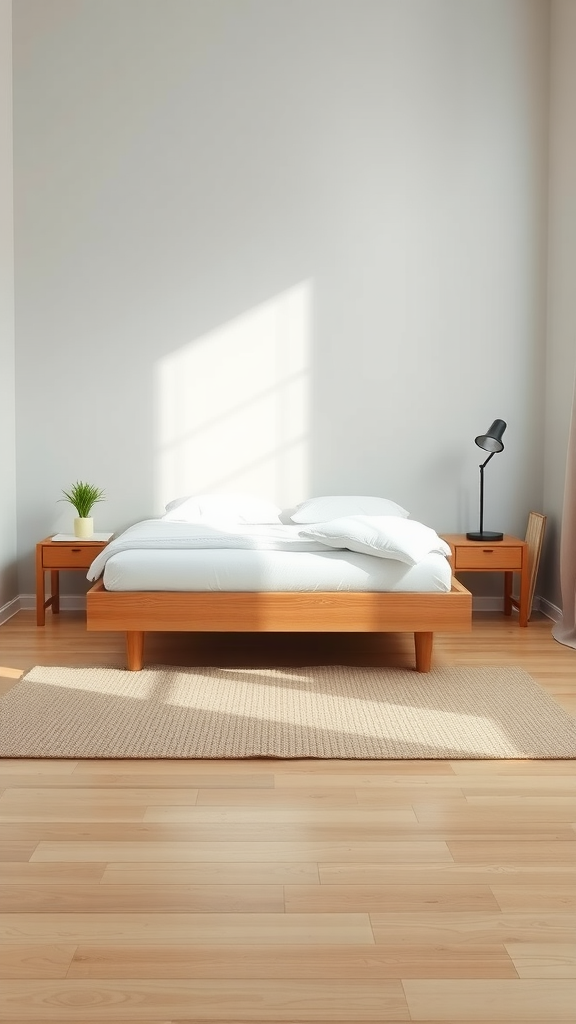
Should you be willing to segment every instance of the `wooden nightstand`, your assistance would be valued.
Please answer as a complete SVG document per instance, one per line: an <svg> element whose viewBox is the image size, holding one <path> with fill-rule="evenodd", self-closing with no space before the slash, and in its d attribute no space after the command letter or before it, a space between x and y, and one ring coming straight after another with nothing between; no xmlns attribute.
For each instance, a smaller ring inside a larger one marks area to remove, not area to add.
<svg viewBox="0 0 576 1024"><path fill-rule="evenodd" d="M111 533L107 540L74 540L56 541L51 537L45 538L36 545L36 598L37 626L45 626L45 611L48 606L52 607L53 614L58 614L60 610L59 577L60 570L72 571L77 570L87 570L92 562L107 544L112 536ZM51 583L51 593L49 599L45 597L45 571L50 571Z"/></svg>
<svg viewBox="0 0 576 1024"><path fill-rule="evenodd" d="M454 574L461 572L504 572L504 614L511 615L512 609L512 593L513 575L516 571L520 577L519 610L519 626L527 626L529 613L528 603L529 597L528 548L526 541L510 535L504 535L503 540L489 543L468 540L465 534L451 534L442 536L452 550L452 567Z"/></svg>

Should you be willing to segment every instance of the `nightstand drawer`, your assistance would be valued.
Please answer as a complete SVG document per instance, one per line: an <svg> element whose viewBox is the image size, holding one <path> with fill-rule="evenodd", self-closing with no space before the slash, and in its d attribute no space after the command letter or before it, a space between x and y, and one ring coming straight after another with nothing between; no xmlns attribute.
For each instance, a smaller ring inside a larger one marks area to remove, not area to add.
<svg viewBox="0 0 576 1024"><path fill-rule="evenodd" d="M522 548L508 546L499 548L497 543L493 545L485 545L480 543L478 549L467 546L461 548L457 546L455 550L454 571L474 570L501 571L521 570L522 566Z"/></svg>
<svg viewBox="0 0 576 1024"><path fill-rule="evenodd" d="M85 544L71 545L50 545L44 546L43 551L42 563L45 568L63 569L88 568L103 548L104 544L94 543L89 546Z"/></svg>

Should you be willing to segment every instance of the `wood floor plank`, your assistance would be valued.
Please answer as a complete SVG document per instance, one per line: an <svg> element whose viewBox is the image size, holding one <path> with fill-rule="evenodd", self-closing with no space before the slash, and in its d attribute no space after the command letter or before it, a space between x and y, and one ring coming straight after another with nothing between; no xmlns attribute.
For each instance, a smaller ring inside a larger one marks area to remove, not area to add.
<svg viewBox="0 0 576 1024"><path fill-rule="evenodd" d="M192 824L241 824L258 822L284 824L337 824L348 828L361 825L376 827L398 825L417 824L417 819L411 804L407 802L405 804L374 811L361 810L356 807L321 808L313 809L296 805L290 808L278 807L210 807L196 805L192 807L172 806L155 806L147 808L144 814L144 820L154 822L186 822Z"/></svg>
<svg viewBox="0 0 576 1024"><path fill-rule="evenodd" d="M450 768L455 775L479 775L483 778L488 778L492 776L512 777L523 776L548 776L552 775L571 776L576 776L576 762L569 759L549 760L483 760L466 760L449 762ZM570 690L574 691L574 681L570 685Z"/></svg>
<svg viewBox="0 0 576 1024"><path fill-rule="evenodd" d="M421 776L389 776L382 780L384 784L364 789L356 785L359 806L386 806L386 799L394 794L409 791L417 794L414 801L425 796L427 800L457 796L503 796L516 797L522 795L538 797L544 794L574 796L575 786L574 774L563 771L562 774L519 774L513 775L490 773L483 775L476 773L429 777L423 772Z"/></svg>
<svg viewBox="0 0 576 1024"><path fill-rule="evenodd" d="M168 1019L183 1018L192 1021L220 1020L237 1016L240 1010L246 1021L314 1021L330 1019L335 1022L352 1018L358 1021L397 1021L409 1019L402 983L394 979L364 980L292 980L288 981L250 980L109 980L89 981L70 979L64 985L57 981L5 981L2 993L4 1014L22 1020L41 1009L43 1020L65 1022L77 1018L80 1006L89 1012L93 1020L108 1021L111 1011L121 1021L141 1022L143 1007L147 1014L165 1015Z"/></svg>
<svg viewBox="0 0 576 1024"><path fill-rule="evenodd" d="M232 823L226 827L220 822L205 828L193 822L112 821L30 821L2 822L1 832L6 840L38 843L43 842L103 842L172 843L198 841L218 843L224 842L288 842L313 841L317 843L347 841L352 837L365 843L386 841L391 846L398 844L414 848L440 844L463 841L474 844L488 840L505 844L518 842L533 843L565 841L574 842L576 838L574 827L566 822L558 826L548 823L512 823L507 831L454 826L451 831L441 826L410 822L400 825L388 822L378 822L377 818L371 823L355 825L318 822L304 824L260 821L256 823Z"/></svg>
<svg viewBox="0 0 576 1024"><path fill-rule="evenodd" d="M58 861L75 862L103 861L168 862L220 861L224 860L249 861L303 860L308 861L370 861L379 860L400 863L410 860L422 863L428 860L452 860L451 856L444 842L356 842L351 839L349 843L341 842L231 842L227 843L191 842L39 842L30 859L34 862Z"/></svg>
<svg viewBox="0 0 576 1024"><path fill-rule="evenodd" d="M20 1016L19 1018L10 1017L1 1017L2 1024L45 1024L46 1018L28 1015L24 1018ZM148 1014L142 1014L137 1024L187 1024L181 1019L177 1022L168 1022L164 1016L161 1020L158 1016L148 1016ZM81 1010L81 1016L71 1016L67 1019L66 1024L101 1024L101 1020L96 1020L92 1017L88 1016ZM106 1018L106 1024L126 1024L122 1021L115 1017L110 1016ZM211 1021L210 1024L234 1024L229 1020L225 1021ZM193 1024L200 1024L200 1022L193 1022Z"/></svg>
<svg viewBox="0 0 576 1024"><path fill-rule="evenodd" d="M55 775L71 776L80 762L70 759L37 758L32 759L22 758L14 759L0 758L0 776L25 775L35 777L39 776L43 779L46 775L50 776ZM39 783L36 777L35 784Z"/></svg>
<svg viewBox="0 0 576 1024"><path fill-rule="evenodd" d="M180 1018L167 1021L165 1016L160 1020L143 1012L138 1019L138 1024L249 1024L245 1018L241 1019L234 1015L234 1017L202 1019ZM24 1019L2 1018L2 1024L45 1024L45 1019L28 1016ZM66 1024L102 1024L101 1020L82 1014L82 1017L71 1017L66 1020ZM509 1020L500 1019L496 1021L492 1020L476 1021L475 1024L510 1024ZM106 1024L126 1024L126 1022L114 1017L106 1017ZM386 1019L386 1024L404 1024L405 1018ZM339 1020L337 1024L358 1024L358 1018L352 1019ZM315 1020L314 1024L334 1024L334 1019L324 1019L322 1020ZM531 1020L529 1024L551 1024L547 1018L538 1020ZM418 1024L443 1024L438 1021L424 1020ZM301 1024L301 1017L293 1024ZM274 1024L271 1019L270 1024Z"/></svg>
<svg viewBox="0 0 576 1024"><path fill-rule="evenodd" d="M438 861L422 864L418 863L397 865L385 863L319 863L318 868L321 884L364 884L425 885L448 884L495 885L499 884L529 886L552 885L561 883L567 886L576 886L576 863L551 864L526 863L503 866L496 861L491 863L458 863L446 861Z"/></svg>
<svg viewBox="0 0 576 1024"><path fill-rule="evenodd" d="M229 862L183 863L110 863L106 866L101 879L103 884L127 886L188 885L249 885L320 884L317 862Z"/></svg>
<svg viewBox="0 0 576 1024"><path fill-rule="evenodd" d="M489 886L458 884L434 885L379 885L371 884L353 884L285 885L286 913L318 912L393 912L398 911L428 913L442 911L465 911L496 910L501 909Z"/></svg>
<svg viewBox="0 0 576 1024"><path fill-rule="evenodd" d="M362 913L338 914L228 913L197 914L189 913L126 913L60 914L50 913L36 914L0 914L0 941L27 944L33 941L44 943L135 943L148 944L185 942L211 945L215 944L348 945L372 945L374 941L369 915Z"/></svg>
<svg viewBox="0 0 576 1024"><path fill-rule="evenodd" d="M0 840L0 862L5 862L28 861L33 853L37 845L36 841L29 841L16 839L12 840L5 838ZM4 828L1 835L5 836Z"/></svg>
<svg viewBox="0 0 576 1024"><path fill-rule="evenodd" d="M38 886L0 886L0 905L5 913L50 913L57 912L78 914L97 913L284 913L284 887L280 885L191 885L174 883L162 885L67 885L47 884L42 890Z"/></svg>
<svg viewBox="0 0 576 1024"><path fill-rule="evenodd" d="M190 842L196 835L196 829L185 823L124 822L115 820L111 822L60 822L56 821L42 822L6 822L1 825L1 832L6 840L21 843L29 843L32 849L41 842L71 843L99 843L116 842L141 844L153 842L162 843L173 843ZM255 833L251 829L250 835L254 840Z"/></svg>
<svg viewBox="0 0 576 1024"><path fill-rule="evenodd" d="M364 790L359 787L355 789L357 806L362 810L375 812L385 810L389 808L407 806L411 807L424 799L428 801L450 799L458 799L464 804L465 796L460 786L454 785L452 781L446 786L436 785L437 777L433 776L428 784L424 779L424 775L419 778L411 776L405 780L405 784L387 785L383 776L381 786ZM409 779L414 780L410 785Z"/></svg>
<svg viewBox="0 0 576 1024"><path fill-rule="evenodd" d="M467 795L466 800L469 805L495 808L519 806L523 808L556 806L561 807L571 807L576 815L576 779L575 781L575 793L568 792L564 795L552 795L548 793L536 796L526 796L517 794L513 796L502 796L495 794L488 796Z"/></svg>
<svg viewBox="0 0 576 1024"><path fill-rule="evenodd" d="M356 790L352 787L310 787L300 789L292 788L283 790L273 789L248 789L242 788L234 789L224 788L209 790L199 790L197 802L198 806L241 806L266 807L270 806L281 807L297 806L302 807L344 807L357 805Z"/></svg>
<svg viewBox="0 0 576 1024"><path fill-rule="evenodd" d="M470 863L485 861L487 857L496 859L501 863L520 863L527 860L531 862L565 863L573 865L576 861L576 833L572 841L565 839L553 842L510 841L506 842L490 841L468 841L450 840L447 845L455 861Z"/></svg>
<svg viewBox="0 0 576 1024"><path fill-rule="evenodd" d="M565 944L555 943L512 943L506 943L506 950L511 958L519 976L523 978L545 978L552 979L557 978L576 979L576 943Z"/></svg>
<svg viewBox="0 0 576 1024"><path fill-rule="evenodd" d="M493 822L486 825L473 823L418 823L416 819L401 823L376 819L366 824L329 823L321 821L305 824L297 822L265 822L203 823L167 820L160 822L151 820L140 809L125 808L123 813L114 805L108 810L106 806L93 807L73 802L57 811L26 815L17 805L0 822L4 837L22 839L31 837L37 842L55 839L60 842L88 836L87 827L94 840L105 840L108 835L119 841L190 841L218 843L225 841L234 843L255 842L347 842L352 834L356 842L447 843L464 841L474 843L488 840L502 843L535 843L564 841L573 842L575 838L574 827L568 822L525 821Z"/></svg>
<svg viewBox="0 0 576 1024"><path fill-rule="evenodd" d="M186 836L198 842L220 843L224 842L239 843L253 842L260 843L273 842L348 843L352 835L356 843L391 841L404 841L411 838L416 841L434 839L443 834L437 829L430 833L425 829L415 829L412 822L400 824L382 821L356 825L352 829L347 823L321 822L304 823L288 822L203 823L191 822ZM537 826L537 838L560 838L560 830L549 825ZM518 832L506 833L507 838L513 839L517 836L535 835L533 828L527 833L524 826ZM454 838L468 838L470 831L454 833ZM569 826L566 830L566 838L572 839L573 834ZM185 827L181 831L187 833Z"/></svg>
<svg viewBox="0 0 576 1024"><path fill-rule="evenodd" d="M145 810L142 821L151 823L191 825L190 834L201 840L218 840L226 831L231 841L286 839L296 839L303 835L309 840L346 840L352 833L357 840L407 839L411 838L424 840L494 838L500 841L556 839L573 840L572 822L566 821L546 820L546 814L542 818L513 820L513 816L501 815L494 820L483 812L476 818L463 812L460 820L456 817L444 823L441 816L431 822L418 821L413 810L406 807L401 810L401 819L388 809L376 813L368 820L356 823L352 828L348 822L330 822L320 817L310 822L287 821L233 822L201 823L190 814L191 820L187 823L188 809L175 809L175 813L162 807L160 816L153 810Z"/></svg>
<svg viewBox="0 0 576 1024"><path fill-rule="evenodd" d="M420 772L413 771L409 775L403 771L403 762L396 762L396 773L382 773L379 769L379 762L374 761L371 767L365 768L363 772L347 770L348 762L341 763L340 772L334 771L322 776L322 789L338 788L345 790L352 788L360 788L364 791L375 788L392 792L397 788L406 787L408 779L413 779L412 785L416 785L425 774L428 786L430 783L427 768L428 762L420 762ZM274 773L275 789L290 792L298 789L313 790L318 781L318 774L302 772L296 774L289 770L278 769ZM451 771L433 774L432 787L438 786L443 792L445 787L458 791L460 783Z"/></svg>
<svg viewBox="0 0 576 1024"><path fill-rule="evenodd" d="M12 1017L1 1017L2 1024L45 1024L47 1018L27 1015L25 1018L21 1017L16 1018ZM164 1015L161 1020L158 1016L150 1016L144 1012L138 1019L138 1024L188 1024L182 1018L177 1022L171 1021L169 1023ZM66 1024L102 1024L101 1020L97 1020L92 1017L87 1015L81 1010L81 1016L71 1016L66 1020ZM115 1017L108 1016L106 1019L106 1024L126 1024L125 1020L123 1021ZM234 1024L236 1023L226 1019L226 1021L210 1021L210 1024ZM246 1024L246 1022L238 1022L238 1024ZM201 1024L196 1021L191 1024Z"/></svg>
<svg viewBox="0 0 576 1024"><path fill-rule="evenodd" d="M83 772L78 771L69 776L49 776L46 783L53 789L62 788L83 790L116 788L120 789L179 790L177 789L192 790L220 788L225 784L226 789L273 789L273 776L270 772L263 774L240 772L235 776L224 775L220 784L218 776L212 775L206 776L210 783L205 786L203 781L204 775L199 769L200 762L186 761L187 771L180 773L161 773L157 762L153 762L156 766L155 773L143 772L139 775L128 772L127 768L122 772L89 771L85 766ZM34 776L15 775L6 777L7 785L29 788L33 785Z"/></svg>
<svg viewBox="0 0 576 1024"><path fill-rule="evenodd" d="M0 944L0 979L62 979L66 977L76 950L76 945L56 945L56 944L16 946L9 944ZM0 991L0 1015L2 996Z"/></svg>
<svg viewBox="0 0 576 1024"><path fill-rule="evenodd" d="M492 886L492 891L499 907L504 911L536 912L541 909L567 912L572 914L576 909L576 888L572 882L561 886L556 879L556 884L521 886L509 886L498 884Z"/></svg>
<svg viewBox="0 0 576 1024"><path fill-rule="evenodd" d="M512 958L502 945L423 947L371 946L226 946L174 945L166 946L116 945L106 947L81 945L76 950L68 975L72 978L239 978L312 978L316 979L355 978L513 978L518 976Z"/></svg>
<svg viewBox="0 0 576 1024"><path fill-rule="evenodd" d="M175 788L121 787L114 785L100 788L92 787L79 794L76 788L69 789L63 786L55 789L40 787L8 788L0 801L0 810L7 804L18 803L33 815L37 813L36 808L47 809L52 805L61 806L64 801L71 802L82 800L87 803L118 805L123 806L163 804L175 805L179 804L188 805L195 804L199 792L197 788L179 787Z"/></svg>
<svg viewBox="0 0 576 1024"><path fill-rule="evenodd" d="M564 979L547 980L543 979L494 980L487 981L469 980L419 980L407 979L404 984L411 1019L415 1021L434 1020L461 1022L498 1019L521 1022L525 1024L536 1019L547 1019L550 1023L558 1021L574 1021L574 1008L576 1004L576 982Z"/></svg>
<svg viewBox="0 0 576 1024"><path fill-rule="evenodd" d="M534 802L525 804L521 799L517 797L501 804L497 804L490 801L482 805L466 803L457 807L453 802L439 802L414 803L413 808L418 821L445 825L448 831L456 825L460 827L466 825L479 830L489 828L493 831L496 826L501 830L512 824L544 822L562 824L575 822L576 814L576 805L571 799L563 803L546 802L544 798L525 798Z"/></svg>
<svg viewBox="0 0 576 1024"><path fill-rule="evenodd" d="M89 800L68 801L64 799L60 803L52 801L42 808L39 800L31 810L24 802L11 799L0 806L0 824L23 822L115 822L140 822L144 820L145 808L131 805L116 805L113 801L95 805Z"/></svg>
<svg viewBox="0 0 576 1024"><path fill-rule="evenodd" d="M568 769L572 762L562 761L564 768L561 773L553 774L542 773L509 775L488 775L483 778L472 774L466 777L462 775L458 776L462 790L467 798L471 796L484 796L488 797L501 796L515 798L519 796L534 797L545 795L567 795L573 799L576 787L576 781L573 772Z"/></svg>
<svg viewBox="0 0 576 1024"><path fill-rule="evenodd" d="M106 865L102 863L75 864L55 863L5 862L0 865L0 885L41 886L55 884L78 885L82 886L100 882L103 876Z"/></svg>
<svg viewBox="0 0 576 1024"><path fill-rule="evenodd" d="M574 927L569 915L548 911L544 913L512 913L479 911L474 914L463 912L430 913L425 915L413 913L385 913L375 912L370 915L376 945L420 945L431 944L466 945L470 943L476 945L505 944L511 942L538 942L571 943L574 938Z"/></svg>
<svg viewBox="0 0 576 1024"><path fill-rule="evenodd" d="M188 760L181 763L186 771L161 772L162 762L154 761L148 763L155 766L155 771L129 772L126 762L123 769L114 773L110 768L105 772L101 769L110 762L104 761L99 770L89 769L86 761L77 762L78 768L72 773L53 772L47 766L43 773L17 772L17 763L13 763L11 772L0 769L0 779L5 779L7 788L38 788L38 774L42 779L42 787L49 789L107 789L112 786L117 789L183 789L191 790L203 788L274 788L274 775L270 770L265 774L239 772L231 775L229 760L227 774L209 774L198 769L202 762Z"/></svg>

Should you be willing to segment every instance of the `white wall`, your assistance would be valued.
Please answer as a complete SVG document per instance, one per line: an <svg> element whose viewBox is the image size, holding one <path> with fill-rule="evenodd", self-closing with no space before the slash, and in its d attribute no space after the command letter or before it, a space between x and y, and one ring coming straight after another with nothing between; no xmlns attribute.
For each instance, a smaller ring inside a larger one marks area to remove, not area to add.
<svg viewBox="0 0 576 1024"><path fill-rule="evenodd" d="M550 151L549 250L547 351L546 370L546 436L544 471L545 510L549 516L546 558L542 575L541 588L553 606L562 607L559 574L559 545L570 416L576 369L576 126L574 114L576 91L576 4L571 0L553 0L551 8Z"/></svg>
<svg viewBox="0 0 576 1024"><path fill-rule="evenodd" d="M0 0L0 623L13 609L18 593L18 583L16 565L16 474L15 451L14 286L12 128L12 0Z"/></svg>
<svg viewBox="0 0 576 1024"><path fill-rule="evenodd" d="M118 529L161 510L165 500L187 490L250 486L289 506L310 493L360 492L390 495L440 531L477 529L479 451L472 440L498 416L508 421L504 453L492 461L486 475L486 528L523 533L528 510L542 505L543 474L548 4L533 0L289 0L19 0L14 11L18 519L22 593L32 592L32 551L37 538L70 525L71 513L57 502L61 489L80 477L106 488L109 501L96 509L97 529Z"/></svg>

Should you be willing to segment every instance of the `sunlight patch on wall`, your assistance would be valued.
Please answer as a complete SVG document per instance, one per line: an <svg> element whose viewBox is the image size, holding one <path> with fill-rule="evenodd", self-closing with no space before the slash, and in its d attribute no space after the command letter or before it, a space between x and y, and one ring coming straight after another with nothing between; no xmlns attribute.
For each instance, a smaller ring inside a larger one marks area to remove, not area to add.
<svg viewBox="0 0 576 1024"><path fill-rule="evenodd" d="M301 283L197 339L160 361L156 384L157 434L158 438L155 492L158 509L177 496L204 492L244 491L270 498L285 508L308 496L308 461L311 281Z"/></svg>

